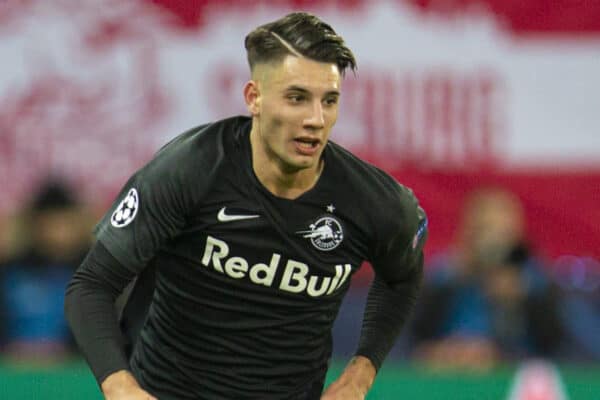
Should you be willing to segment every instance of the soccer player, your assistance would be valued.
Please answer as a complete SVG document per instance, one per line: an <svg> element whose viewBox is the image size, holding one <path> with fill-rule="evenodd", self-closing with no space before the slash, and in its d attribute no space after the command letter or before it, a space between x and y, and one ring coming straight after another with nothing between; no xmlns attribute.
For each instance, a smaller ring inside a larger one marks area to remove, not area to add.
<svg viewBox="0 0 600 400"><path fill-rule="evenodd" d="M97 241L67 288L66 312L75 337L107 399L240 399L351 400L364 398L414 302L420 285L427 222L412 192L380 170L364 162L327 139L337 118L343 71L357 68L352 52L329 25L308 13L294 13L254 29L244 40L252 75L242 91L251 117L238 116L189 129L162 148L151 161L132 176L96 230ZM322 393L332 347L331 329L351 277L366 259L370 261L376 273L368 297L358 350L340 377ZM127 326L140 325L131 353L126 352L125 339L114 304L116 298L133 279L139 277L128 304L133 306ZM143 293L150 293L150 300L144 306Z"/></svg>

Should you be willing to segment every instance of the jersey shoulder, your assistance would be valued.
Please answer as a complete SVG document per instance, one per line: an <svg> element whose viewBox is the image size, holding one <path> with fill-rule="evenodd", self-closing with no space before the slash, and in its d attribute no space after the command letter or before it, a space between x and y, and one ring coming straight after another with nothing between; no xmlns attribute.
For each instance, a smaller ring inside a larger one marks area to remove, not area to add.
<svg viewBox="0 0 600 400"><path fill-rule="evenodd" d="M178 135L162 147L156 154L152 162L160 165L162 163L177 163L177 169L185 171L191 168L197 175L198 171L197 167L216 167L232 149L233 144L236 139L238 131L250 120L245 117L233 117L230 118L194 127Z"/></svg>
<svg viewBox="0 0 600 400"><path fill-rule="evenodd" d="M381 169L359 158L341 146L333 142L329 142L330 147L333 160L336 166L336 173L339 178L343 178L346 186L350 186L355 195L358 195L361 200L369 202L374 201L378 204L394 208L401 206L404 207L413 205L418 202L412 190L399 182L389 174Z"/></svg>
<svg viewBox="0 0 600 400"><path fill-rule="evenodd" d="M190 182L195 183L189 187L201 188L209 184L214 178L219 169L230 157L235 148L234 144L239 130L243 129L244 124L248 122L246 117L233 117L230 118L194 127L178 135L160 149L153 158L142 170L145 178L153 180L165 178L183 184Z"/></svg>
<svg viewBox="0 0 600 400"><path fill-rule="evenodd" d="M399 230L416 231L426 218L425 214L412 190L399 182L389 174L377 167L359 158L338 144L330 142L332 155L335 163L337 174L342 174L338 178L351 192L352 198L365 210L369 210L369 216L372 220L371 225L378 231L379 235L387 236L392 235Z"/></svg>

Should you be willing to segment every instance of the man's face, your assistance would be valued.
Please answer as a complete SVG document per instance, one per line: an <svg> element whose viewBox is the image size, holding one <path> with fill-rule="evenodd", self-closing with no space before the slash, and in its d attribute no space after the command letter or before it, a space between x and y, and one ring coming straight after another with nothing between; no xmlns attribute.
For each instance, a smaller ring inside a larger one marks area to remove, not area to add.
<svg viewBox="0 0 600 400"><path fill-rule="evenodd" d="M501 192L496 194L490 194L485 198L478 201L468 213L465 223L466 240L470 251L479 263L492 264L503 262L510 250L520 242L523 237L524 223L521 206L516 199L506 193Z"/></svg>
<svg viewBox="0 0 600 400"><path fill-rule="evenodd" d="M340 91L340 74L336 65L288 55L282 62L274 65L258 65L255 77L257 95L253 112L257 130L261 145L269 160L278 163L282 171L293 172L316 166L327 142L331 129L337 120Z"/></svg>

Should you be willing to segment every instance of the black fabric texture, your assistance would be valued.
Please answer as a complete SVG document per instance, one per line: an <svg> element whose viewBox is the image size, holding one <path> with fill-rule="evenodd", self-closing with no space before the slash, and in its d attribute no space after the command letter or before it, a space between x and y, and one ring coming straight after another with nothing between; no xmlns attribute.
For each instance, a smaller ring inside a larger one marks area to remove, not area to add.
<svg viewBox="0 0 600 400"><path fill-rule="evenodd" d="M153 159L130 178L96 229L97 240L117 262L84 264L72 282L76 296L96 299L73 307L73 324L97 379L128 362L133 374L147 391L166 399L303 399L316 382L325 376L332 352L331 328L354 274L366 260L371 261L377 277L367 307L361 352L380 366L412 305L422 266L422 250L426 235L426 218L412 192L379 169L360 160L333 142L328 142L323 152L324 168L315 186L294 200L273 196L254 175L249 136L252 121L246 117L234 117L186 131L161 149ZM121 317L122 336L118 334L117 314L107 315L108 306L134 277L138 279L129 291ZM81 327L85 312L96 320L93 327ZM99 360L97 345L104 346L111 360ZM97 339L97 329L107 338L106 344ZM101 292L101 308L93 291Z"/></svg>
<svg viewBox="0 0 600 400"><path fill-rule="evenodd" d="M117 311L115 301L129 282L135 278L135 274L121 265L105 248L101 243L96 242L74 275L66 290L65 305L65 314L77 342L99 385L110 374L117 371L130 369L125 349L126 342L119 327Z"/></svg>

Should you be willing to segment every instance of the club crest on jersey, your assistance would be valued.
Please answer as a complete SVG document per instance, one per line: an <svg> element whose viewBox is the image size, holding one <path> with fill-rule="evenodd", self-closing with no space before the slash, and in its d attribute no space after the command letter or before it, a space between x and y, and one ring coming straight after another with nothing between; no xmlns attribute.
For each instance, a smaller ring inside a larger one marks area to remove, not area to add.
<svg viewBox="0 0 600 400"><path fill-rule="evenodd" d="M139 197L137 192L135 188L132 188L113 213L111 217L111 225L117 228L121 228L126 226L133 221L137 213L139 206Z"/></svg>
<svg viewBox="0 0 600 400"><path fill-rule="evenodd" d="M302 235L303 238L309 239L315 248L324 251L329 251L335 249L343 240L344 236L341 224L334 218L330 216L325 216L320 218L314 223L309 225L310 230L299 231L295 233Z"/></svg>

